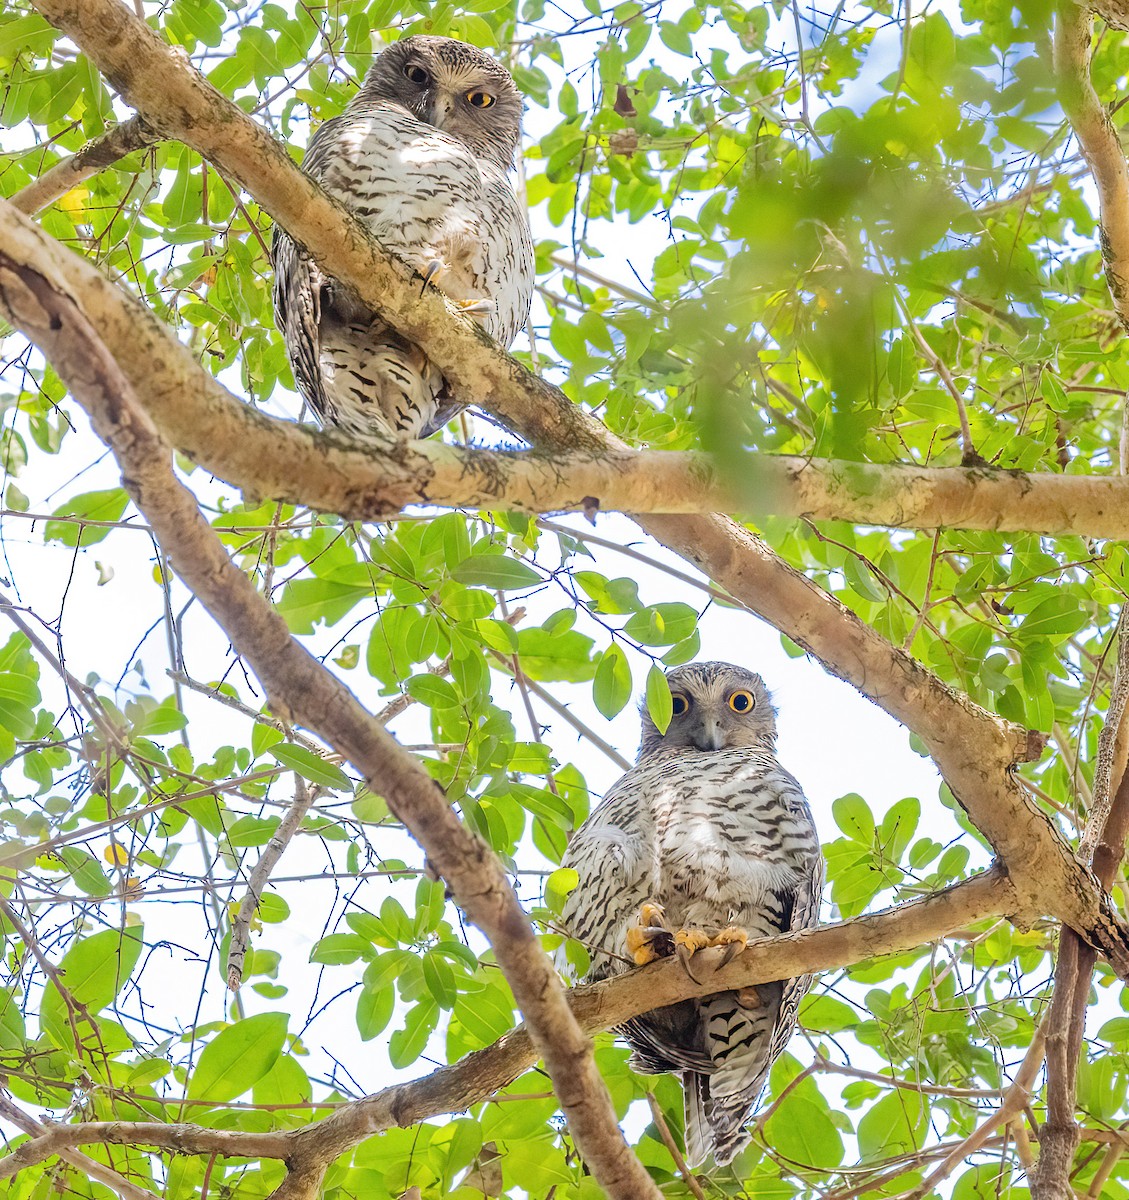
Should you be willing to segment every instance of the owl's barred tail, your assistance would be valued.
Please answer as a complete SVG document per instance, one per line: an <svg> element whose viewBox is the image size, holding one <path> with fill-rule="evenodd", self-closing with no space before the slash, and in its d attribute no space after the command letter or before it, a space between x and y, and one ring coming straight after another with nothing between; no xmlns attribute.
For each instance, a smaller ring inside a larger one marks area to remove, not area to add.
<svg viewBox="0 0 1129 1200"><path fill-rule="evenodd" d="M709 1076L685 1071L682 1076L684 1096L685 1154L688 1167L695 1168L701 1165L713 1149L714 1137L706 1116L706 1109L709 1099Z"/></svg>
<svg viewBox="0 0 1129 1200"><path fill-rule="evenodd" d="M744 1149L751 1139L744 1125L749 1115L750 1100L747 1093L739 1096L711 1097L709 1075L685 1071L682 1075L685 1121L685 1156L688 1167L697 1168L712 1154L717 1166L727 1165Z"/></svg>

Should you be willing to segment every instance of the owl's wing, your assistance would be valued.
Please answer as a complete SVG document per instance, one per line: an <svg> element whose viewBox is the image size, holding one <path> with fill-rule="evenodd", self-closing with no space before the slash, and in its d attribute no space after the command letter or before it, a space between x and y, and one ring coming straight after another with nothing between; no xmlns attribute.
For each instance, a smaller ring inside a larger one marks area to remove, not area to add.
<svg viewBox="0 0 1129 1200"><path fill-rule="evenodd" d="M320 329L322 291L326 279L310 258L280 227L276 226L272 238L271 255L274 271L273 293L276 323L283 335L298 390L320 416L329 408L324 394L320 366Z"/></svg>
<svg viewBox="0 0 1129 1200"><path fill-rule="evenodd" d="M650 842L651 818L634 768L622 777L572 838L561 865L578 871L578 883L567 899L561 918L569 936L581 942L589 952L592 963L586 979L596 980L624 971L632 965L626 956L625 932L643 902L648 899L646 860Z"/></svg>

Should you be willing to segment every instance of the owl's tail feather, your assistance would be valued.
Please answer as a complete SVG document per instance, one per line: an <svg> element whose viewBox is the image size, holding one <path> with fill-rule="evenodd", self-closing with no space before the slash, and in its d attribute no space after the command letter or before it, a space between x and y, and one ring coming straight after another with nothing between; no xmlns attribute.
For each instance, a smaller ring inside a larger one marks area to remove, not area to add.
<svg viewBox="0 0 1129 1200"><path fill-rule="evenodd" d="M719 1167L728 1164L743 1150L751 1138L744 1126L749 1114L750 1102L748 1094L713 1098L710 1091L710 1076L686 1071L682 1076L684 1096L685 1126L685 1155L688 1167L697 1168L712 1154L715 1162Z"/></svg>
<svg viewBox="0 0 1129 1200"><path fill-rule="evenodd" d="M717 1165L724 1166L733 1160L749 1143L751 1136L745 1128L755 1096L747 1092L739 1095L719 1097L711 1101L707 1108L707 1116L711 1129L714 1146L714 1159Z"/></svg>
<svg viewBox="0 0 1129 1200"><path fill-rule="evenodd" d="M685 1153L687 1165L693 1168L701 1165L714 1148L714 1134L707 1117L707 1110L709 1103L709 1076L686 1071L682 1076L684 1097Z"/></svg>

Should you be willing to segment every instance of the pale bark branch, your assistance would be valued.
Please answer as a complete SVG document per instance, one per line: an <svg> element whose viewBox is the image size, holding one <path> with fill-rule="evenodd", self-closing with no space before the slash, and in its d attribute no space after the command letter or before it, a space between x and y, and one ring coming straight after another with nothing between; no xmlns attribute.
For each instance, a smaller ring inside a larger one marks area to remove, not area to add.
<svg viewBox="0 0 1129 1200"><path fill-rule="evenodd" d="M36 1162L54 1153L61 1159L89 1177L100 1182L113 1191L124 1200L157 1200L155 1193L133 1182L109 1166L71 1148L60 1148L40 1154L42 1147L39 1139L49 1128L29 1115L0 1092L0 1116L30 1136L32 1140L17 1149L16 1154L26 1146L37 1146L36 1150L25 1156ZM0 1159L1 1168L9 1159Z"/></svg>
<svg viewBox="0 0 1129 1200"><path fill-rule="evenodd" d="M140 116L134 116L111 129L99 138L93 139L74 154L61 160L9 199L22 212L32 215L53 203L75 187L134 151L150 147L160 140L160 136L150 129Z"/></svg>
<svg viewBox="0 0 1129 1200"><path fill-rule="evenodd" d="M882 955L896 955L939 940L954 931L1006 912L1015 902L1006 873L997 867L942 891L888 910L749 944L747 949L700 984L693 982L677 960L662 961L601 982L572 989L567 1001L581 1029L589 1034L618 1025L643 1012L704 994L844 967ZM539 1056L526 1025L521 1025L488 1047L419 1079L395 1085L361 1101L340 1108L324 1120L285 1134L227 1133L224 1153L285 1159L294 1168L324 1166L366 1138L387 1128L408 1126L445 1113L460 1111L491 1096L537 1062ZM105 1122L56 1127L72 1131L69 1142L61 1131L52 1146L103 1141L156 1146L192 1153L215 1152L217 1131L203 1128L200 1139L193 1143L190 1125ZM723 959L724 949L700 951L703 972ZM11 1156L0 1160L0 1180L11 1174Z"/></svg>
<svg viewBox="0 0 1129 1200"><path fill-rule="evenodd" d="M1129 539L1129 478L1024 473L988 468L925 468L749 453L740 490L729 486L710 455L694 452L601 449L549 454L468 449L432 440L410 443L376 440L365 443L260 415L208 374L151 311L107 283L97 270L0 206L0 234L52 272L63 272L70 294L90 318L162 432L176 447L211 473L258 498L283 500L356 520L377 520L416 504L539 512L601 510L631 512L694 513L730 510L737 506L737 489L755 513L848 521L902 528L958 527Z"/></svg>
<svg viewBox="0 0 1129 1200"><path fill-rule="evenodd" d="M402 749L341 682L294 640L282 619L231 560L190 493L174 475L169 448L134 397L132 387L77 304L51 280L13 258L0 247L0 301L19 327L42 348L119 462L125 487L150 524L181 578L213 616L261 680L274 710L313 730L354 765L418 841L468 917L486 934L530 1029L578 1148L596 1179L613 1200L658 1200L657 1188L622 1136L608 1091L594 1064L591 1044L572 1016L559 977L536 937L497 858L483 842L463 827L445 796L416 758ZM290 1194L311 1194L310 1181L304 1176Z"/></svg>
<svg viewBox="0 0 1129 1200"><path fill-rule="evenodd" d="M1090 69L1091 61L1092 19L1090 5L1072 0L1059 0L1054 39L1054 63L1058 81L1058 94L1091 172L1099 198L1102 255L1115 310L1123 326L1129 329L1129 167L1118 134L1092 83ZM1106 9L1125 6L1111 4L1099 6L1106 16Z"/></svg>

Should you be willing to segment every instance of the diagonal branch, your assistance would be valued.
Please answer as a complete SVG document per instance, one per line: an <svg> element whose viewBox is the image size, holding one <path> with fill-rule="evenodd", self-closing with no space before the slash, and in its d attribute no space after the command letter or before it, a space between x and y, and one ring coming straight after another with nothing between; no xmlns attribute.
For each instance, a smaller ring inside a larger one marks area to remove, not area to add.
<svg viewBox="0 0 1129 1200"><path fill-rule="evenodd" d="M1129 169L1119 136L1093 85L1090 74L1093 18L1090 7L1075 0L1059 0L1054 36L1054 65L1058 80L1058 94L1091 172L1099 197L1102 255L1115 310L1123 326L1129 328Z"/></svg>
<svg viewBox="0 0 1129 1200"><path fill-rule="evenodd" d="M248 660L264 686L274 710L315 731L359 770L372 790L385 797L392 812L406 825L448 884L467 917L486 934L530 1028L532 1039L549 1073L578 1148L596 1179L613 1200L658 1199L656 1186L624 1140L606 1087L595 1066L591 1045L570 1012L560 980L533 931L500 864L486 844L462 826L439 787L416 758L404 750L337 679L291 637L285 623L231 560L190 494L173 473L170 451L135 398L129 383L80 309L65 292L0 249L0 302L49 357L79 403L87 409L97 433L113 449L122 470L123 483L177 567L178 574L223 628L237 652ZM311 1196L321 1175L295 1177L291 1195Z"/></svg>
<svg viewBox="0 0 1129 1200"><path fill-rule="evenodd" d="M111 129L99 138L93 139L74 154L60 161L9 199L22 212L32 215L53 203L82 182L110 166L132 152L152 146L162 139L138 116L134 116Z"/></svg>

